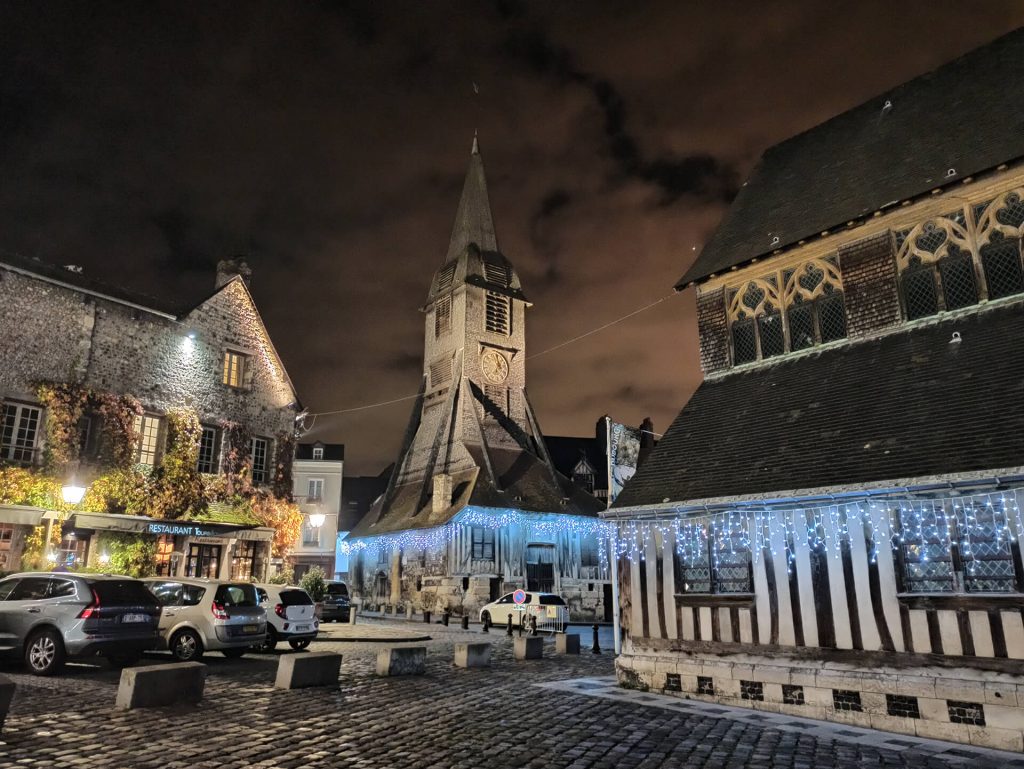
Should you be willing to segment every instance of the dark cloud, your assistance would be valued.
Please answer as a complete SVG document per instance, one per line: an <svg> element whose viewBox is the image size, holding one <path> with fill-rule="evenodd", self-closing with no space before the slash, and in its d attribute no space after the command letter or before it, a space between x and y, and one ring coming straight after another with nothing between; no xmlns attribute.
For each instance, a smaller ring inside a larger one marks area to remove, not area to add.
<svg viewBox="0 0 1024 769"><path fill-rule="evenodd" d="M724 159L700 152L683 156L659 156L645 158L637 139L627 128L628 113L624 97L610 80L578 68L569 49L554 43L538 26L529 27L509 32L503 44L503 52L533 74L552 79L564 85L577 85L589 91L604 116L603 128L607 143L606 150L616 162L617 171L622 177L641 181L657 188L660 205L667 205L687 196L710 202L728 202L736 195L738 181L737 170Z"/></svg>

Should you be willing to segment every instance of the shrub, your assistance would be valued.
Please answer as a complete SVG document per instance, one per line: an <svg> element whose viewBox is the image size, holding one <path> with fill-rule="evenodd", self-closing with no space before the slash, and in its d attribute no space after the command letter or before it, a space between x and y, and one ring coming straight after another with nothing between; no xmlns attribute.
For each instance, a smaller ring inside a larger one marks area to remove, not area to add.
<svg viewBox="0 0 1024 769"><path fill-rule="evenodd" d="M326 574L320 566L313 566L301 578L300 585L312 598L316 602L322 602L327 592L326 579Z"/></svg>
<svg viewBox="0 0 1024 769"><path fill-rule="evenodd" d="M269 584L282 585L290 585L294 583L294 572L291 566L287 565L283 565L280 570L269 579Z"/></svg>

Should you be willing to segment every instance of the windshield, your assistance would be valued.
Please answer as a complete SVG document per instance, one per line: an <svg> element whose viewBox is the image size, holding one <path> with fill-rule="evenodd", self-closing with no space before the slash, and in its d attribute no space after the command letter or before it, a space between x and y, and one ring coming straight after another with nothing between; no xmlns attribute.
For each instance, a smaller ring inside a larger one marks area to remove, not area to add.
<svg viewBox="0 0 1024 769"><path fill-rule="evenodd" d="M333 596L348 596L347 586L343 583L327 583L327 594Z"/></svg>
<svg viewBox="0 0 1024 769"><path fill-rule="evenodd" d="M565 606L564 600L560 597L556 595L539 595L539 603L542 605L548 605Z"/></svg>

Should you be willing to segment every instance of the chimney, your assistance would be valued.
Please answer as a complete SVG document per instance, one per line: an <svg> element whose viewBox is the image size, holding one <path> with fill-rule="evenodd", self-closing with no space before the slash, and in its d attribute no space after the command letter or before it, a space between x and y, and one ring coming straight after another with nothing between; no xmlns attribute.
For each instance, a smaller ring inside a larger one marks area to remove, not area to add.
<svg viewBox="0 0 1024 769"><path fill-rule="evenodd" d="M219 289L225 285L236 276L241 276L246 286L250 288L250 283L252 271L243 256L219 261L217 266L216 281L215 288Z"/></svg>
<svg viewBox="0 0 1024 769"><path fill-rule="evenodd" d="M452 476L446 473L438 473L433 476L433 486L432 513L439 513L448 509L452 503L453 483Z"/></svg>

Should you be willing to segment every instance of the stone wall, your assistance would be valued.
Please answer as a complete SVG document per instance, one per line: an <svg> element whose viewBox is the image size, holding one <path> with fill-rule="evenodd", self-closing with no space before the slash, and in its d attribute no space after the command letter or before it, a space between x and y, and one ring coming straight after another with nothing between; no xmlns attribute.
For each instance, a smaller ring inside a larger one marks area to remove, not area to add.
<svg viewBox="0 0 1024 769"><path fill-rule="evenodd" d="M76 381L89 388L136 396L146 409L158 413L181 407L193 408L204 422L226 420L241 423L257 435L270 437L293 430L296 399L248 292L240 280L232 281L179 320L141 310L0 268L0 328L4 329L0 350L0 397L35 401L35 383L42 380L63 382ZM223 355L226 348L246 353L251 363L251 385L243 390L221 384Z"/></svg>
<svg viewBox="0 0 1024 769"><path fill-rule="evenodd" d="M749 655L731 655L727 658L697 653L660 655L632 649L616 659L617 676L622 685L655 690L684 697L837 722L936 739L955 741L1004 750L1024 751L1024 676L965 668L911 667L861 667L853 664Z"/></svg>

